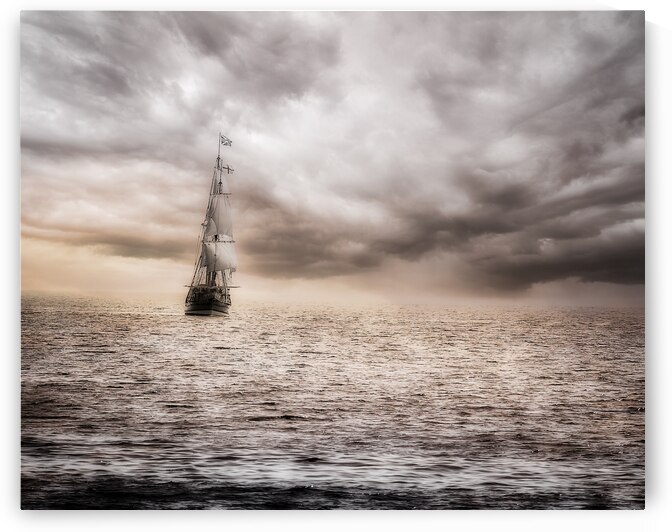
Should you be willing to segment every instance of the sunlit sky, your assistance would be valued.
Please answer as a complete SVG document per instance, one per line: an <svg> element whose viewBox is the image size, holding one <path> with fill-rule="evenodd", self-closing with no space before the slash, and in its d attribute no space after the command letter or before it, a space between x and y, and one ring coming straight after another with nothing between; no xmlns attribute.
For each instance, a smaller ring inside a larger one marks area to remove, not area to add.
<svg viewBox="0 0 672 532"><path fill-rule="evenodd" d="M134 13L24 12L21 19L21 138L22 290L108 294L159 293L182 296L189 281L220 131L234 141L224 158L236 171L230 177L239 262L237 299L429 302L512 300L588 304L641 304L644 291L644 24L643 12L449 13Z"/></svg>

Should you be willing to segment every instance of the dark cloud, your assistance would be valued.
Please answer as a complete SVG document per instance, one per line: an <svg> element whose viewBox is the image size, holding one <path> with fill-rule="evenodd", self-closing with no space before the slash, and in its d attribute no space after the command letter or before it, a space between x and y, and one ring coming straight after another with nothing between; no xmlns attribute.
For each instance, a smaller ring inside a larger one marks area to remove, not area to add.
<svg viewBox="0 0 672 532"><path fill-rule="evenodd" d="M105 255L112 255L122 257L164 259L173 259L189 261L193 254L193 239L184 238L180 240L158 235L141 235L131 232L126 233L119 231L112 233L107 233L101 230L88 232L84 231L78 231L72 228L56 232L52 231L48 232L35 230L28 227L23 232L24 236L31 238L41 238L78 247L83 246L90 247Z"/></svg>
<svg viewBox="0 0 672 532"><path fill-rule="evenodd" d="M23 229L26 235L95 249L102 255L189 260L201 216L218 130L224 130L235 142L225 156L238 171L232 176L237 237L243 270L274 278L319 278L383 272L392 261L405 261L411 275L427 261L447 257L453 282L508 291L562 279L635 285L644 281L644 21L642 12L426 13L168 13L23 12L21 86Z"/></svg>
<svg viewBox="0 0 672 532"><path fill-rule="evenodd" d="M479 283L485 282L489 285L508 290L526 288L531 284L559 279L575 278L582 281L593 282L599 281L621 284L638 284L644 281L644 248L643 227L634 226L602 238L598 237L555 241L546 244L550 249L527 253L494 254L490 253L475 254L471 258L476 267L468 274L472 283Z"/></svg>
<svg viewBox="0 0 672 532"><path fill-rule="evenodd" d="M95 151L143 158L153 156L163 161L176 152L193 159L194 132L216 130L227 104L243 100L226 118L227 123L250 106L266 107L279 99L299 97L319 80L320 71L338 61L339 46L336 32L329 30L313 29L288 15L239 13L223 14L172 13L24 12L22 19L22 95L31 102L21 107L26 115L21 141L24 149L66 157L88 156ZM37 113L48 115L41 128L25 127Z"/></svg>
<svg viewBox="0 0 672 532"><path fill-rule="evenodd" d="M202 54L221 64L229 73L232 79L228 85L235 85L235 91L243 90L259 104L267 105L268 98L301 97L318 79L321 71L332 66L337 62L339 49L338 34L330 29L313 27L288 14L272 13L253 15L246 13L231 13L226 16L198 17L191 13L176 13L173 19L185 41L197 53Z"/></svg>

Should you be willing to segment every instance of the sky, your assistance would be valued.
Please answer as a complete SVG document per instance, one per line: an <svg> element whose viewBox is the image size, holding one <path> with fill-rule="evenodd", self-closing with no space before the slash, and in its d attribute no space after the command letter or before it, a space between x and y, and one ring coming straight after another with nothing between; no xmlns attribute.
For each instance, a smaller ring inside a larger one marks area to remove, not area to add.
<svg viewBox="0 0 672 532"><path fill-rule="evenodd" d="M585 304L642 304L644 293L644 22L643 12L277 13L23 12L21 18L21 259L22 291L182 294L190 278L220 131L233 140L223 159L236 170L230 177L239 263L237 298L381 302L534 301Z"/></svg>

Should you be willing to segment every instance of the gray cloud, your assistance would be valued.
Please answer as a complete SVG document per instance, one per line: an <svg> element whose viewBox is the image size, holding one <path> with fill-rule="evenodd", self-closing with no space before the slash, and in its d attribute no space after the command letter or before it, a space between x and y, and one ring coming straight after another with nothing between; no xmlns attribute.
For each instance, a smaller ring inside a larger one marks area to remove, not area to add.
<svg viewBox="0 0 672 532"><path fill-rule="evenodd" d="M227 158L237 170L232 179L241 269L274 278L351 276L383 270L390 261L407 261L410 280L415 267L429 257L450 256L451 276L471 286L510 291L563 279L635 285L644 281L644 28L642 12L472 13L133 13L23 12L21 42L21 87L23 234L80 246L93 246L100 254L189 260L203 207L218 129L235 139Z"/></svg>

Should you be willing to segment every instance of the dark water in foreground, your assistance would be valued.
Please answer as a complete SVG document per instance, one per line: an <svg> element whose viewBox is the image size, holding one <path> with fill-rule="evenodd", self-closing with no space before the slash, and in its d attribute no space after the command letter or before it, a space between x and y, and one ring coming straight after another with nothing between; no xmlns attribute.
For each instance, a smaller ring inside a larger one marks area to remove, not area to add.
<svg viewBox="0 0 672 532"><path fill-rule="evenodd" d="M383 306L370 308L251 306L234 306L228 318L185 317L180 306L34 297L22 298L22 508L171 508L284 509L643 508L644 502L644 310L607 310L463 309Z"/></svg>

